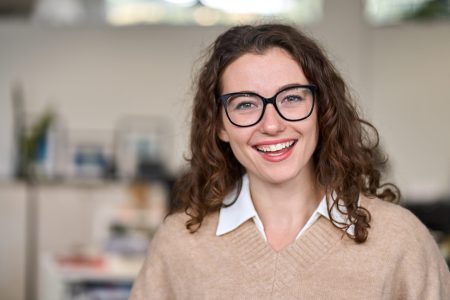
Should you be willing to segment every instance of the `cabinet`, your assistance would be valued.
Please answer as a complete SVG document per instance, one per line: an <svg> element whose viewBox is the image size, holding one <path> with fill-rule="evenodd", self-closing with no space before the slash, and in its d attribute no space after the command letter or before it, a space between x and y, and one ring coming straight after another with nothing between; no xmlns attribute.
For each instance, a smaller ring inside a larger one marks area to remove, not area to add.
<svg viewBox="0 0 450 300"><path fill-rule="evenodd" d="M32 295L41 300L60 299L86 300L81 292L84 288L94 290L98 287L98 295L104 295L115 288L105 299L127 299L121 297L129 288L140 267L143 257L132 259L124 259L110 254L102 255L103 268L89 268L77 266L60 265L57 260L58 255L67 253L68 249L94 248L101 249L105 232L104 218L100 217L105 209L118 207L132 197L127 182L96 182L87 184L73 183L39 184L33 191L35 222L31 233L36 244L34 253L35 273L33 280L36 290ZM26 270L27 254L27 223L29 219L26 214L29 192L24 184L9 182L0 184L0 294L2 299L24 300L28 274ZM160 192L158 197L165 197L168 195Z"/></svg>
<svg viewBox="0 0 450 300"><path fill-rule="evenodd" d="M41 299L52 300L127 300L134 279L139 270L142 263L142 259L132 258L125 258L118 256L104 255L98 263L89 266L77 264L65 264L60 262L52 255L45 255L41 261Z"/></svg>
<svg viewBox="0 0 450 300"><path fill-rule="evenodd" d="M127 299L132 283L138 272L144 258L143 256L123 256L102 252L109 224L104 212L113 211L122 206L132 197L127 183L116 183L114 184L40 186L38 189L39 208L38 215L38 232L39 240L38 249L39 269L38 284L39 300L59 299L68 300L109 299ZM95 249L97 264L64 263L58 262L58 257L70 256L70 251L77 252L77 249ZM153 187L152 198L163 197L162 201L167 201L167 193Z"/></svg>
<svg viewBox="0 0 450 300"><path fill-rule="evenodd" d="M25 296L25 252L26 242L25 238L26 226L26 188L23 184L11 182L1 182L0 185L0 299L23 300Z"/></svg>

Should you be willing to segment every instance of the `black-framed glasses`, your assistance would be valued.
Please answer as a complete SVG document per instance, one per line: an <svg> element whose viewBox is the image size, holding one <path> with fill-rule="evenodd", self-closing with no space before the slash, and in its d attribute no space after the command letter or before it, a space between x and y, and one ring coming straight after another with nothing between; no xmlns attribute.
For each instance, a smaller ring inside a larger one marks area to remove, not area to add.
<svg viewBox="0 0 450 300"><path fill-rule="evenodd" d="M309 117L313 111L317 90L316 85L294 85L285 88L276 93L272 98L265 98L258 94L251 92L238 92L226 94L219 97L218 100L222 102L224 108L227 116L231 123L239 127L248 127L257 124L262 118L268 104L272 104L278 113L284 120L291 121L300 121Z"/></svg>

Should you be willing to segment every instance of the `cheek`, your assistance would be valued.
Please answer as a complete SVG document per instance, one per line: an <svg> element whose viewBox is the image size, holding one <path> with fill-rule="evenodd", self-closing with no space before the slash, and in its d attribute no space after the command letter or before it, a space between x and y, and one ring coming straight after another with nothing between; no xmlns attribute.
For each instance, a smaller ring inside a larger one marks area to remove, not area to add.
<svg viewBox="0 0 450 300"><path fill-rule="evenodd" d="M233 154L237 161L247 170L250 165L252 163L250 163L252 155L250 154L250 150L244 141L235 139L231 139L230 143L229 144Z"/></svg>
<svg viewBox="0 0 450 300"><path fill-rule="evenodd" d="M246 147L248 146L248 142L247 144L248 139L246 134L245 133L238 130L234 130L232 131L227 131L227 133L229 140L230 146L232 147L233 151L238 150L241 148Z"/></svg>
<svg viewBox="0 0 450 300"><path fill-rule="evenodd" d="M310 147L314 147L313 152L317 146L319 138L319 128L316 116L315 114L311 116L312 118L308 120L309 122L305 124L304 124L303 128L300 129L303 133L305 137L306 137L308 141L307 143Z"/></svg>
<svg viewBox="0 0 450 300"><path fill-rule="evenodd" d="M228 143L230 142L230 138L227 131L223 128L223 125L221 130L220 128L218 135L219 139L223 141L224 142Z"/></svg>
<svg viewBox="0 0 450 300"><path fill-rule="evenodd" d="M228 122L227 118L224 111L222 109L221 111L221 119L218 125L218 128L220 128L218 132L218 138L224 142L225 142L229 143L230 141L229 129L227 129L225 124ZM227 125L229 125L228 123Z"/></svg>
<svg viewBox="0 0 450 300"><path fill-rule="evenodd" d="M235 156L239 160L244 156L250 148L249 142L251 135L251 131L245 128L238 128L229 123L225 125L223 130L221 134L223 138L226 138Z"/></svg>

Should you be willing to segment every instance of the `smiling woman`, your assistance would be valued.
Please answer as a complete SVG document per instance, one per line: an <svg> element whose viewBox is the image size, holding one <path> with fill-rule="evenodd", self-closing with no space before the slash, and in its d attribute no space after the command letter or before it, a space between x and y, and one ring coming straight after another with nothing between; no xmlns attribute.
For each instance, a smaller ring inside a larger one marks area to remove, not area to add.
<svg viewBox="0 0 450 300"><path fill-rule="evenodd" d="M392 202L398 201L399 193L397 186L380 181L386 160L379 147L377 131L371 124L359 117L342 78L314 40L292 27L278 24L267 24L258 26L239 26L230 29L217 38L198 77L192 117L190 167L177 183L178 206L167 218L156 234L141 272L134 285L131 299L434 299L448 299L450 295L450 274L437 246L425 227L410 213Z"/></svg>
<svg viewBox="0 0 450 300"><path fill-rule="evenodd" d="M236 158L245 169L249 177L251 185L255 186L252 195L253 199L259 199L257 193L265 190L266 185L280 183L286 185L291 182L300 183L305 187L311 187L315 185L312 155L317 145L318 134L317 113L313 108L313 90L305 89L308 85L308 81L298 63L285 51L275 46L262 54L247 53L238 58L227 67L222 76L222 93L226 95L232 95L239 91L257 91L266 96L274 95L272 105L255 105L262 107L257 115L235 112L234 105L230 108L229 101L222 111L223 128L219 131L219 138L229 144ZM226 120L225 111L229 117L237 115L234 120L243 124L251 124L243 128L232 121L232 117ZM297 100L295 105L286 102L292 102L292 97ZM317 206L317 202L313 202L313 206ZM258 204L254 203L258 211ZM306 219L301 222L306 223Z"/></svg>

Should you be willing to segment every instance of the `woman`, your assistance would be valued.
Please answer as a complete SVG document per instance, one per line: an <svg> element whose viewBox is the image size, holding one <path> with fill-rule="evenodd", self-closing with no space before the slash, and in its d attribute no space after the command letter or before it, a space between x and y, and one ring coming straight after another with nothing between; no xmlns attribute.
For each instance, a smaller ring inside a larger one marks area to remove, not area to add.
<svg viewBox="0 0 450 300"><path fill-rule="evenodd" d="M199 73L192 116L190 169L178 182L177 190L179 209L171 214L161 226L153 241L143 268L133 287L132 299L450 299L450 274L437 246L423 225L408 211L392 203L399 199L399 191L394 185L381 183L381 172L386 162L378 146L378 136L374 127L359 117L342 78L314 41L292 27L275 23L257 26L237 26L223 33L210 48L208 59Z"/></svg>

